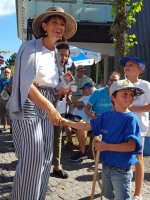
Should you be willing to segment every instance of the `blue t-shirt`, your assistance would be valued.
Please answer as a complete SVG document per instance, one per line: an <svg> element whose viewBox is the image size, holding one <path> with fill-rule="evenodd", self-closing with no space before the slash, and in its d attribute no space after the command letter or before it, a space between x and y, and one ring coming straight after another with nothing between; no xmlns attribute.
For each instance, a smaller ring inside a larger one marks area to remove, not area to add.
<svg viewBox="0 0 150 200"><path fill-rule="evenodd" d="M96 115L100 115L105 112L108 111L112 110L112 104L108 89L108 87L104 87L106 88L101 88L96 90L92 93L88 102L92 107L91 111L94 111Z"/></svg>
<svg viewBox="0 0 150 200"><path fill-rule="evenodd" d="M102 140L110 144L117 144L129 141L130 140L135 140L136 142L136 148L134 152L122 152L104 151L100 153L100 159L107 164L108 164L119 167L128 167L134 165L137 161L136 154L141 154L142 152L142 143L141 136L140 134L138 121L136 116L133 112L123 113L114 111L110 111L104 113L100 116L95 119L90 120L91 125L94 135L102 135Z"/></svg>
<svg viewBox="0 0 150 200"><path fill-rule="evenodd" d="M2 92L5 86L9 83L9 79L1 78L0 81L0 94Z"/></svg>

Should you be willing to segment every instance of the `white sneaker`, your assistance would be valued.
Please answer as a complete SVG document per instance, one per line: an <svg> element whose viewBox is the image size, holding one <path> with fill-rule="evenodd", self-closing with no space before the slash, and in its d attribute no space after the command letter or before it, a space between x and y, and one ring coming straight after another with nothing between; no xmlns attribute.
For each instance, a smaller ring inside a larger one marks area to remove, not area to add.
<svg viewBox="0 0 150 200"><path fill-rule="evenodd" d="M142 200L142 197L136 196L135 197L134 195L133 200Z"/></svg>

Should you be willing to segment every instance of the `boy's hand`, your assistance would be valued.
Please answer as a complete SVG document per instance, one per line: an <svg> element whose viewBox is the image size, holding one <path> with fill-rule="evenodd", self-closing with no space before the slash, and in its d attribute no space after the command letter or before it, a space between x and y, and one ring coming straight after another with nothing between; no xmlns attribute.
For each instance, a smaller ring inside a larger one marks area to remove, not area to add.
<svg viewBox="0 0 150 200"><path fill-rule="evenodd" d="M94 119L98 117L97 116L96 117L95 112L91 111L89 114L89 116L92 118L90 119Z"/></svg>
<svg viewBox="0 0 150 200"><path fill-rule="evenodd" d="M94 146L96 151L106 151L107 149L107 143L106 143L102 141L95 141L95 142Z"/></svg>

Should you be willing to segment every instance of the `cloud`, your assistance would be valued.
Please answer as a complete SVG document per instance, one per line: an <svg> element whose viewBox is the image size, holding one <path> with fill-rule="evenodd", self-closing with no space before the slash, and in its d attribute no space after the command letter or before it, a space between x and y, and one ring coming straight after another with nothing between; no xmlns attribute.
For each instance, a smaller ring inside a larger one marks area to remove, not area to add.
<svg viewBox="0 0 150 200"><path fill-rule="evenodd" d="M0 6L0 16L10 15L14 13L15 13L15 0L2 0Z"/></svg>

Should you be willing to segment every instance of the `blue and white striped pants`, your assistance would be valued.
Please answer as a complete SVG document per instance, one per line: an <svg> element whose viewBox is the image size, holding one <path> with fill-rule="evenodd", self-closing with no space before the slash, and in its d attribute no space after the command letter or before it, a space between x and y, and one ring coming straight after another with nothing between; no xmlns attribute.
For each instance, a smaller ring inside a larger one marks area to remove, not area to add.
<svg viewBox="0 0 150 200"><path fill-rule="evenodd" d="M16 173L14 179L14 183L12 191L12 200L45 200L46 190L50 173L50 169L52 160L53 152L53 126L50 121L45 112L36 107L28 98L24 106L25 116L23 120L15 120L17 119L12 120L12 125L13 139L17 157L18 157L18 163L16 169Z"/></svg>

